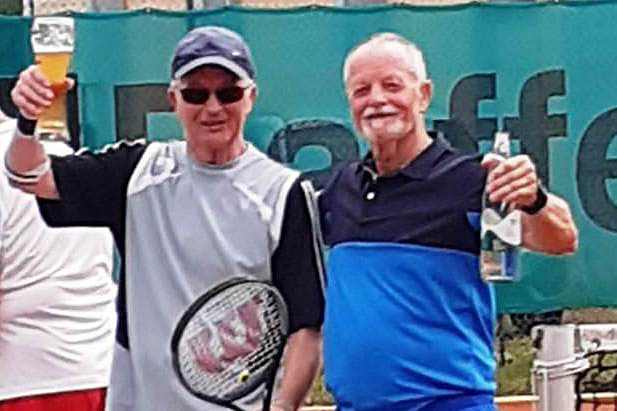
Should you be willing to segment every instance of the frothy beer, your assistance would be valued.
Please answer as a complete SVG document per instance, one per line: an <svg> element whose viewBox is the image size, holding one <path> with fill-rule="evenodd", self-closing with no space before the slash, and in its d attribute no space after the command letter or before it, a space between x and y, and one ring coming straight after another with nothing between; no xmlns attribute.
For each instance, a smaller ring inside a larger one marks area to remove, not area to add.
<svg viewBox="0 0 617 411"><path fill-rule="evenodd" d="M74 48L74 24L72 18L62 17L37 17L34 21L32 35L32 43L36 62L51 85L54 94L54 98L51 105L38 119L35 134L41 138L52 139L69 140L67 125L66 100L66 90L65 81Z"/></svg>

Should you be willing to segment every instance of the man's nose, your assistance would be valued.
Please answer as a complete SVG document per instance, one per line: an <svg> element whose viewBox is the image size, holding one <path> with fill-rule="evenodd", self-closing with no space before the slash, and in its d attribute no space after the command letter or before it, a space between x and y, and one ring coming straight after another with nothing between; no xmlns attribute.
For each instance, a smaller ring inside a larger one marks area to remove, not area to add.
<svg viewBox="0 0 617 411"><path fill-rule="evenodd" d="M376 87L372 87L370 92L369 99L370 103L375 104L384 104L386 101L386 97L384 91L381 87L375 86Z"/></svg>
<svg viewBox="0 0 617 411"><path fill-rule="evenodd" d="M203 105L205 110L209 112L215 112L221 110L222 106L214 92L212 92L206 101Z"/></svg>

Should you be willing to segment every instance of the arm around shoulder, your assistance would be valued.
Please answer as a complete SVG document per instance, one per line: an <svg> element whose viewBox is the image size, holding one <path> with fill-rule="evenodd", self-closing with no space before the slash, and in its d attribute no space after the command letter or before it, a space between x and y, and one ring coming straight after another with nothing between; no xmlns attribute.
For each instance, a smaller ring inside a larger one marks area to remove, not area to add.
<svg viewBox="0 0 617 411"><path fill-rule="evenodd" d="M575 252L578 246L578 230L575 223L569 206L565 200L551 193L546 193L546 203L541 209L532 214L523 212L523 246L529 250L556 255L560 255L571 254Z"/></svg>

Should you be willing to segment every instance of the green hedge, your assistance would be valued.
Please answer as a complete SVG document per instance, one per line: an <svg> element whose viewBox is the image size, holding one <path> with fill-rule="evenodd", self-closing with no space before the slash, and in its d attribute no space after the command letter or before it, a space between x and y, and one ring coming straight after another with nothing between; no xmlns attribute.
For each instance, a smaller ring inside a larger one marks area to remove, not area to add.
<svg viewBox="0 0 617 411"><path fill-rule="evenodd" d="M23 5L22 0L0 0L0 14L5 15L23 15Z"/></svg>

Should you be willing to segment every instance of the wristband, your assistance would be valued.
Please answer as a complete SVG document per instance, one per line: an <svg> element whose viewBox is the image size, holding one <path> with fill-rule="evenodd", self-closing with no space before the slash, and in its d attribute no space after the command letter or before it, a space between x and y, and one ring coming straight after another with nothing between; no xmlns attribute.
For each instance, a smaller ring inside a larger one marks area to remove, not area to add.
<svg viewBox="0 0 617 411"><path fill-rule="evenodd" d="M536 214L544 208L546 204L548 199L546 190L543 185L540 181L538 181L536 199L533 204L529 205L530 206L521 207L521 210L527 214L532 215Z"/></svg>
<svg viewBox="0 0 617 411"><path fill-rule="evenodd" d="M51 168L51 162L49 158L43 163L33 169L28 171L25 173L18 173L12 170L8 165L5 156L4 172L6 176L10 182L18 184L33 185L39 182L39 181Z"/></svg>
<svg viewBox="0 0 617 411"><path fill-rule="evenodd" d="M25 137L34 136L34 132L36 127L37 121L35 120L29 119L25 117L19 112L17 119L17 129L21 135Z"/></svg>

